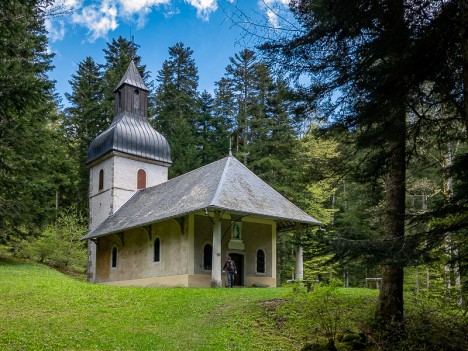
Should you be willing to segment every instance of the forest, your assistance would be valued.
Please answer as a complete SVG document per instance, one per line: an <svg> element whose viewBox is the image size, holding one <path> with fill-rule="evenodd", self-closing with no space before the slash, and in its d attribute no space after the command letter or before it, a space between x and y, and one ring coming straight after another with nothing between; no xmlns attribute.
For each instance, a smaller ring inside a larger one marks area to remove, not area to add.
<svg viewBox="0 0 468 351"><path fill-rule="evenodd" d="M294 20L288 30L266 29L255 47L242 49L231 58L223 76L216 80L214 93L199 90L197 66L191 48L180 42L168 48L167 59L155 74L148 71L137 43L121 37L110 39L104 49L103 63L86 56L69 79L71 91L66 94L67 104L64 108L47 73L53 69L43 20L55 15L51 0L8 0L0 2L0 252L81 271L86 269L86 247L80 239L87 231L89 170L85 164L88 146L112 121L114 114L114 89L133 59L150 91L148 116L153 127L168 139L172 154L171 178L227 156L231 144L233 155L252 171L301 208L323 223L322 227L288 233L278 238L278 267L280 282L286 282L294 274L295 247L304 247L305 279L349 287L363 287L380 277L380 291L375 316L387 327L404 320L404 292L422 290L458 310L468 311L468 2L459 0L292 0L288 8Z"/></svg>

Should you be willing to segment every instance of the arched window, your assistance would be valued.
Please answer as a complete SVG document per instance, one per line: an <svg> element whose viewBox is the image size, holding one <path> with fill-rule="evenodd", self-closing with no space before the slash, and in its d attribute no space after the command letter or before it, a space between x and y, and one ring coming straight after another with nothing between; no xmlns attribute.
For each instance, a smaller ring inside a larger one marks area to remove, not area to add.
<svg viewBox="0 0 468 351"><path fill-rule="evenodd" d="M104 171L102 168L99 173L99 180L98 191L103 190L104 184Z"/></svg>
<svg viewBox="0 0 468 351"><path fill-rule="evenodd" d="M137 110L139 109L140 101L139 92L138 90L134 90L134 102L133 100L134 105L134 109Z"/></svg>
<svg viewBox="0 0 468 351"><path fill-rule="evenodd" d="M153 261L156 262L160 262L160 239L158 238L157 237L154 241L153 248L154 252Z"/></svg>
<svg viewBox="0 0 468 351"><path fill-rule="evenodd" d="M146 174L145 170L141 169L139 169L137 173L137 188L138 190L147 188L146 187Z"/></svg>
<svg viewBox="0 0 468 351"><path fill-rule="evenodd" d="M117 253L118 255L117 247L114 246L112 250L111 257L111 268L116 268L117 266Z"/></svg>
<svg viewBox="0 0 468 351"><path fill-rule="evenodd" d="M212 245L208 244L207 243L204 247L203 252L203 266L204 270L212 270Z"/></svg>
<svg viewBox="0 0 468 351"><path fill-rule="evenodd" d="M265 254L263 250L259 249L257 252L257 256L256 260L257 265L256 269L257 273L265 273Z"/></svg>

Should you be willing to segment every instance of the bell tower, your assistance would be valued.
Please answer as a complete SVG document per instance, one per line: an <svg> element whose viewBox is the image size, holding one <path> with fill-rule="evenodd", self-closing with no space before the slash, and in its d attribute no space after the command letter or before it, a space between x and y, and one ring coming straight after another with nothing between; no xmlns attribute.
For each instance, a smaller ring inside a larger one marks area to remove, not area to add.
<svg viewBox="0 0 468 351"><path fill-rule="evenodd" d="M135 65L132 61L120 82L114 91L115 95L115 112L113 121L107 129L93 140L88 150L87 164L90 168L89 193L89 231L94 230L109 216L116 212L135 192L168 181L168 169L171 164L170 148L165 138L152 127L147 118L147 104L148 90ZM95 276L96 243L88 241L88 280L94 282Z"/></svg>

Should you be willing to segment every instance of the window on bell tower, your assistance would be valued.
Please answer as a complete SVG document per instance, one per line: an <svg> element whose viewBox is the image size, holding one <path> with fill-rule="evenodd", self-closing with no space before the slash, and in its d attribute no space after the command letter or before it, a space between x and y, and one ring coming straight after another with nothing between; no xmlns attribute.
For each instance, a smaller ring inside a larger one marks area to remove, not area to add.
<svg viewBox="0 0 468 351"><path fill-rule="evenodd" d="M99 172L99 180L98 189L99 191L103 190L104 184L104 171L102 168Z"/></svg>
<svg viewBox="0 0 468 351"><path fill-rule="evenodd" d="M139 92L138 90L134 90L134 101L133 99L134 108L135 112L138 112L140 104L140 99Z"/></svg>
<svg viewBox="0 0 468 351"><path fill-rule="evenodd" d="M146 174L145 170L141 169L139 169L137 173L137 188L138 190L147 188L146 187Z"/></svg>

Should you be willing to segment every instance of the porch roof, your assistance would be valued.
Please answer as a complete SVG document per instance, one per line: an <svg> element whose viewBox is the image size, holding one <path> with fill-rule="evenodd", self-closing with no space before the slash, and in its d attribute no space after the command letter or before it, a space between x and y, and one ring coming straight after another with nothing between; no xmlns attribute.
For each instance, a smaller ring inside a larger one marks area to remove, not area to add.
<svg viewBox="0 0 468 351"><path fill-rule="evenodd" d="M182 217L187 214L205 210L211 211L218 210L233 214L271 219L277 221L278 231L293 228L297 222L307 226L314 225L320 225L321 223L300 209L263 181L234 157L229 156L158 185L138 191L119 209L105 220L95 229L87 234L83 239L91 239L169 219Z"/></svg>

